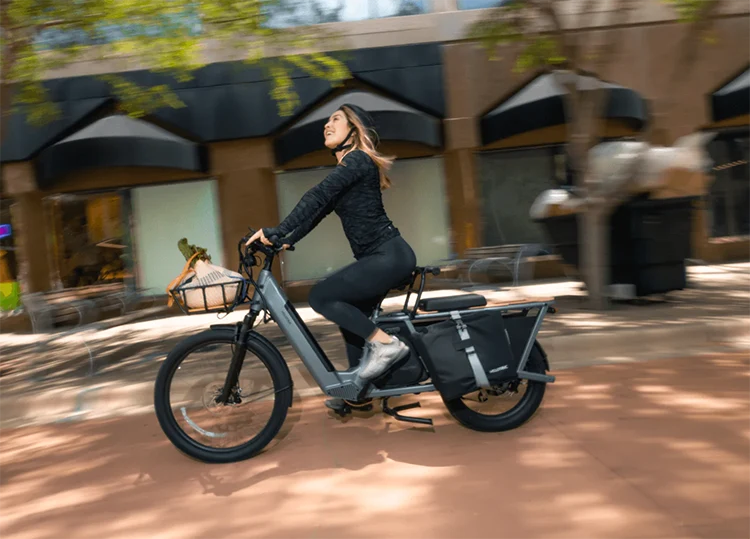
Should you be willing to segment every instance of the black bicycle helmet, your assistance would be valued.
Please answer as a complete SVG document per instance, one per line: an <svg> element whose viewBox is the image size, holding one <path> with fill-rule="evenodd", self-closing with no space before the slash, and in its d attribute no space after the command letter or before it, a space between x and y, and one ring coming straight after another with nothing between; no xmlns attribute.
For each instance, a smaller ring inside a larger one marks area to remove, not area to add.
<svg viewBox="0 0 750 539"><path fill-rule="evenodd" d="M357 105L349 103L344 103L336 110L343 110L344 107L348 108L359 120L368 132L375 146L377 147L379 143L379 137L376 130L374 121L371 115L362 108ZM356 129L351 128L347 136L342 143L331 150L332 155L336 155L338 152L349 149L352 145L347 143Z"/></svg>

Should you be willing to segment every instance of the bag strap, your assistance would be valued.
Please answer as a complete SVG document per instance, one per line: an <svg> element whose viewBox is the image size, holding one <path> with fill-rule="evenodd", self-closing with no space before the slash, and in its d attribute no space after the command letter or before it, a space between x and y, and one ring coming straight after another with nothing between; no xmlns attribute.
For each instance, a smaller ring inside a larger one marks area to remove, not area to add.
<svg viewBox="0 0 750 539"><path fill-rule="evenodd" d="M491 386L480 360L473 345L469 345L464 349L475 377L477 383L480 388L490 388ZM463 321L458 311L453 311L449 314L456 324L459 336L466 344L470 344L470 336L467 327Z"/></svg>
<svg viewBox="0 0 750 539"><path fill-rule="evenodd" d="M200 254L200 252L196 252L187 261L180 275L171 281L166 290L168 297L167 303L170 308L174 302L174 298L171 292L175 287L179 286L184 278L192 271L191 264L196 257Z"/></svg>

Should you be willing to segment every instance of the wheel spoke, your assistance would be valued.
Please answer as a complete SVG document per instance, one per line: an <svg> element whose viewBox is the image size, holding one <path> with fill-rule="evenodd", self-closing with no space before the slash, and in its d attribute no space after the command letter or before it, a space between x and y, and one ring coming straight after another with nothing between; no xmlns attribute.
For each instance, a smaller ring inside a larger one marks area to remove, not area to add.
<svg viewBox="0 0 750 539"><path fill-rule="evenodd" d="M266 395L273 394L275 395L283 391L287 390L291 388L291 385L278 390L271 388L253 393L246 395L248 396L242 395L243 401L248 403L257 402L263 400L263 397L256 399L252 400L247 398L253 396L261 394Z"/></svg>

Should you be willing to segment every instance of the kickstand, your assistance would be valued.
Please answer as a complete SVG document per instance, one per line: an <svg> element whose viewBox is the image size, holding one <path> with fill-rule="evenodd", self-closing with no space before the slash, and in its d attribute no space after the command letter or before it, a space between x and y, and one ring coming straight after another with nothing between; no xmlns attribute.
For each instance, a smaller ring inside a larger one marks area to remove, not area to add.
<svg viewBox="0 0 750 539"><path fill-rule="evenodd" d="M400 415L399 412L410 409L421 407L420 402L417 402L392 408L391 409L388 405L389 396L383 399L383 412L391 416L400 421L431 425L434 423L431 418L419 418Z"/></svg>

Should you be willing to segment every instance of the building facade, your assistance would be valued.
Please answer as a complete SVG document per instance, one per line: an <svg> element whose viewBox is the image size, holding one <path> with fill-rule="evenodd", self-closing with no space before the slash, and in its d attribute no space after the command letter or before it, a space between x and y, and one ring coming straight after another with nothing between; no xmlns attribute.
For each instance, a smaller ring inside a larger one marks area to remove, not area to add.
<svg viewBox="0 0 750 539"><path fill-rule="evenodd" d="M64 112L63 118L41 128L29 126L21 116L12 117L2 148L2 196L0 207L0 251L0 295L18 294L19 274L28 292L123 281L160 292L185 264L176 244L182 238L207 248L217 263L235 267L237 242L249 227L273 226L290 211L305 191L324 178L335 162L322 143L322 127L328 115L343 102L353 102L372 112L378 125L384 152L398 157L392 172L393 188L384 194L387 210L424 265L448 259L477 246L547 242L543 230L529 218L529 207L541 191L570 182L564 148L566 129L560 90L547 72L514 73L512 52L493 62L482 49L463 39L465 29L491 2L480 0L410 0L406 2L375 2L369 11L331 13L349 45L345 59L353 77L340 89L299 73L293 78L301 101L292 117L280 117L269 93L270 83L259 70L219 58L186 83L169 82L186 107L160 110L140 120L120 115L107 87L83 68L74 66L47 81L50 94ZM610 139L634 136L644 130L651 143L667 145L697 129L717 132L709 148L715 164L710 190L694 205L693 257L713 262L747 258L750 247L748 159L750 33L747 5L731 4L716 24L718 42L698 47L689 62L684 59L686 29L661 2L644 1L638 23L622 29L588 28L579 32L616 32L622 48L616 59L597 75L611 90L600 137ZM353 260L336 217L331 215L285 258L278 274L294 299L302 299L311 283ZM133 71L127 76L146 85L159 84L159 75ZM304 9L284 24L316 22Z"/></svg>

